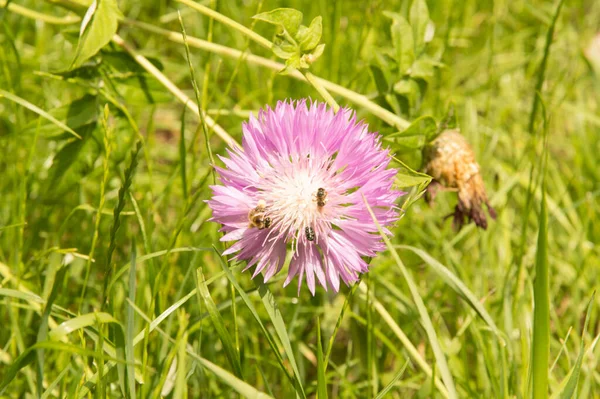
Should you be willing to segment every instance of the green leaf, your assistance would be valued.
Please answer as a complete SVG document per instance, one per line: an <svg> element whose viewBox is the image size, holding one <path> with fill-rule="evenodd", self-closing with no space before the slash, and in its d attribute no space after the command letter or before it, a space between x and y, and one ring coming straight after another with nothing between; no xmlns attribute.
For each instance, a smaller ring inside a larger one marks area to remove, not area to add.
<svg viewBox="0 0 600 399"><path fill-rule="evenodd" d="M278 39L274 43L272 50L274 54L278 57L283 59L288 60L295 57L299 59L300 53L297 47L292 45L288 41Z"/></svg>
<svg viewBox="0 0 600 399"><path fill-rule="evenodd" d="M414 62L411 68L410 74L411 78L420 79L427 81L434 76L434 68L440 65L439 63L433 60L426 58L421 58Z"/></svg>
<svg viewBox="0 0 600 399"><path fill-rule="evenodd" d="M415 46L415 51L417 55L421 53L424 47L426 30L429 23L429 13L426 0L414 0L409 13L410 24L412 27Z"/></svg>
<svg viewBox="0 0 600 399"><path fill-rule="evenodd" d="M77 68L94 55L103 47L110 42L111 38L116 34L118 27L118 19L122 17L116 0L95 0L88 9L82 21L79 40L75 55L71 65L71 69Z"/></svg>
<svg viewBox="0 0 600 399"><path fill-rule="evenodd" d="M53 109L48 112L53 118L69 128L78 130L86 125L95 124L98 119L98 110L96 97L91 95L86 95L69 103L65 104ZM39 127L39 134L47 136L57 136L63 134L64 128L49 120L43 122L38 125L38 121L33 121L25 126L24 134L34 133Z"/></svg>
<svg viewBox="0 0 600 399"><path fill-rule="evenodd" d="M384 15L392 19L391 33L392 41L395 52L395 57L398 67L400 76L406 73L413 63L415 59L415 47L412 28L403 16L397 13L384 11Z"/></svg>
<svg viewBox="0 0 600 399"><path fill-rule="evenodd" d="M533 399L537 399L548 398L549 350L550 319L549 308L549 286L547 240L548 240L546 198L544 184L542 184L542 197L540 214L539 219L539 227L535 267L535 279L533 284L534 292L534 309L532 351L532 362L531 360L532 374Z"/></svg>
<svg viewBox="0 0 600 399"><path fill-rule="evenodd" d="M428 175L416 172L399 171L396 175L395 184L398 188L404 188L417 186L421 184L428 183L433 179Z"/></svg>
<svg viewBox="0 0 600 399"><path fill-rule="evenodd" d="M253 18L259 20L275 25L279 26L286 30L291 35L294 37L298 31L303 18L302 12L289 8L279 8L273 10L255 15Z"/></svg>
<svg viewBox="0 0 600 399"><path fill-rule="evenodd" d="M319 43L321 39L322 33L322 17L317 15L311 22L310 26L307 28L301 25L295 38L296 38L302 51L309 51L314 49Z"/></svg>
<svg viewBox="0 0 600 399"><path fill-rule="evenodd" d="M372 65L368 66L376 86L379 94L385 94L389 92L390 86L383 71L379 66L371 64Z"/></svg>
<svg viewBox="0 0 600 399"><path fill-rule="evenodd" d="M594 291L588 303L587 308L581 340L579 353L575 364L569 374L570 374L568 378L567 383L560 395L560 399L571 399L575 393L580 375L583 358L585 352L584 347L584 337L586 332L588 328L591 312L594 302L595 295L595 291Z"/></svg>
<svg viewBox="0 0 600 399"><path fill-rule="evenodd" d="M83 138L69 127L64 124L58 120L50 114L36 106L25 100L13 94L2 89L0 89L0 98L4 97L26 108L42 117L46 119L63 130L68 132L79 139Z"/></svg>
<svg viewBox="0 0 600 399"><path fill-rule="evenodd" d="M437 125L435 120L433 117L425 115L418 118L411 123L405 130L389 134L384 137L390 141L392 138L395 145L411 149L420 149L437 134Z"/></svg>

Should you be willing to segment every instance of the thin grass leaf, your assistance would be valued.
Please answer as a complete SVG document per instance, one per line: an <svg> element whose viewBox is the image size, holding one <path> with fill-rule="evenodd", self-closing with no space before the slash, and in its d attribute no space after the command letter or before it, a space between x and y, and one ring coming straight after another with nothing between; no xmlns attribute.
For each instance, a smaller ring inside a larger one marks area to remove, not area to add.
<svg viewBox="0 0 600 399"><path fill-rule="evenodd" d="M77 330L95 325L97 323L110 323L121 324L111 315L104 312L93 312L69 320L62 323L58 326L50 331L48 335L50 339L56 341L61 339L71 333Z"/></svg>
<svg viewBox="0 0 600 399"><path fill-rule="evenodd" d="M46 302L43 298L35 294L24 292L18 290L5 288L0 288L0 297L6 297L24 300L24 301L42 303L42 304Z"/></svg>
<svg viewBox="0 0 600 399"><path fill-rule="evenodd" d="M69 365L58 375L56 379L51 382L41 396L40 399L46 399L50 397L51 397L51 395L55 396L52 391L57 387L60 382L69 371L71 371L71 366Z"/></svg>
<svg viewBox="0 0 600 399"><path fill-rule="evenodd" d="M52 309L52 305L56 299L60 290L62 289L62 286L67 269L67 267L60 268L60 264L50 266L45 283L45 290L50 289L51 290L48 296L41 319L36 342L43 342L47 340L48 330L48 321ZM37 385L38 395L41 396L43 391L44 369L44 349L39 349L36 354L37 356Z"/></svg>
<svg viewBox="0 0 600 399"><path fill-rule="evenodd" d="M103 355L99 357L97 352L91 350L85 349L80 346L59 342L46 341L44 342L39 342L28 348L18 357L14 361L4 372L4 377L0 385L0 395L3 395L7 387L15 378L18 372L25 367L30 364L35 360L35 352L39 349L52 350L60 352L75 354L86 357L92 357L98 359L109 360L118 363L123 363L123 360L113 357Z"/></svg>
<svg viewBox="0 0 600 399"><path fill-rule="evenodd" d="M320 320L321 319L317 318L317 374L318 378L317 383L317 399L327 399L328 395L327 394L326 365L324 359L321 338L321 333Z"/></svg>
<svg viewBox="0 0 600 399"><path fill-rule="evenodd" d="M445 283L464 299L471 307L487 324L494 333L501 341L504 345L504 340L493 319L483 306L479 300L459 278L446 267L427 253L424 251L415 247L404 245L398 245L397 248L410 250L417 255L439 275Z"/></svg>
<svg viewBox="0 0 600 399"><path fill-rule="evenodd" d="M127 374L128 392L131 398L136 398L135 373L135 360L133 338L134 340L135 315L133 307L130 304L127 308L126 329L125 357L127 362ZM128 295L129 303L135 303L136 293L136 259L137 255L135 239L132 239L132 246L129 279Z"/></svg>
<svg viewBox="0 0 600 399"><path fill-rule="evenodd" d="M549 347L550 324L549 305L549 287L548 264L548 246L547 215L545 190L543 190L540 215L539 218L539 228L536 259L535 266L535 278L533 286L534 292L534 308L532 350L532 393L534 399L548 398Z"/></svg>
<svg viewBox="0 0 600 399"><path fill-rule="evenodd" d="M25 100L7 91L0 89L0 97L4 97L26 108L42 117L46 119L65 131L66 131L79 139L83 138L72 129L63 123L59 121L47 112Z"/></svg>
<svg viewBox="0 0 600 399"><path fill-rule="evenodd" d="M267 286L267 285L260 281L257 285L259 296L260 296L278 336L281 342L297 380L299 384L301 376L292 348L291 341L289 337L285 323L274 296Z"/></svg>
<svg viewBox="0 0 600 399"><path fill-rule="evenodd" d="M452 375L449 370L445 356L438 339L437 334L431 320L423 301L413 280L410 274L401 260L397 252L389 239L385 234L365 198L363 197L365 205L378 229L379 233L395 261L406 281L420 316L422 324L426 332L433 351L435 356L437 365L445 385L448 391L449 398L453 399L458 397L456 391Z"/></svg>
<svg viewBox="0 0 600 399"><path fill-rule="evenodd" d="M560 395L560 399L568 399L572 398L576 391L580 375L583 358L585 352L584 347L584 337L587 331L594 302L596 291L594 291L588 303L586 313L584 325L582 332L580 347L579 353L575 364L569 373L568 379L566 384Z"/></svg>
<svg viewBox="0 0 600 399"><path fill-rule="evenodd" d="M295 370L293 376L289 374L283 362L283 359L276 343L271 334L264 325L259 315L249 297L236 280L226 262L219 256L220 261L224 271L228 279L232 283L261 329L278 361L281 369L295 387L297 392L302 398L307 398L301 381L299 371L297 374ZM286 355L290 358L290 353L285 349ZM262 298L267 298L267 295L261 295ZM287 331L284 335L287 336ZM293 359L293 353L291 355Z"/></svg>
<svg viewBox="0 0 600 399"><path fill-rule="evenodd" d="M224 382L243 396L248 398L265 399L273 399L272 397L258 390L242 380L238 379L236 376L197 354L192 346L188 344L186 347L187 356L194 359L207 369L212 372ZM175 340L159 327L155 326L155 329L169 341L173 344L177 344L177 341ZM139 308L135 307L138 314L148 322L150 322L150 320ZM143 337L143 331L140 335L140 342Z"/></svg>
<svg viewBox="0 0 600 399"><path fill-rule="evenodd" d="M550 53L551 46L553 41L554 32L557 20L559 16L564 0L558 0L552 20L547 32L543 58L537 74L537 80L534 93L528 128L529 133L533 135L537 111L540 103L540 99L539 95L542 91L545 78L545 74Z"/></svg>
<svg viewBox="0 0 600 399"><path fill-rule="evenodd" d="M388 393L390 391L403 375L406 369L410 363L410 359L409 358L394 377L378 394L375 398L376 399L384 399Z"/></svg>
<svg viewBox="0 0 600 399"><path fill-rule="evenodd" d="M196 275L196 283L198 298L200 305L204 304L210 316L212 323L215 328L217 335L221 341L227 357L233 368L234 372L238 377L243 378L243 375L240 361L239 354L236 350L231 337L219 312L209 292L204 276L202 272L202 268L198 268ZM191 262L195 263L195 259Z"/></svg>

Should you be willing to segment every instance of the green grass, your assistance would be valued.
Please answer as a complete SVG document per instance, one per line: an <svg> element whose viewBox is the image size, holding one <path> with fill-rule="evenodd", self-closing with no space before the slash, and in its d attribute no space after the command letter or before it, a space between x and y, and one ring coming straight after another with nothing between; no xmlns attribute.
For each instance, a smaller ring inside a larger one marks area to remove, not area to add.
<svg viewBox="0 0 600 399"><path fill-rule="evenodd" d="M600 25L600 3L592 0L552 1L313 1L118 1L121 17L109 0L102 1L103 18L92 19L79 45L79 30L87 1L0 0L0 357L0 397L181 397L458 398L600 397L600 315L596 291L600 280L600 139L600 67L583 54ZM215 177L212 167L232 139L240 143L241 125L249 113L282 99L304 97L350 106L385 138L399 162L398 184L411 190L402 219L393 227L387 250L371 260L372 270L356 287L342 287L338 295L319 289L313 298L305 286L298 297L295 284L283 288L283 273L267 283L219 255L224 248L206 202ZM446 191L432 208L416 198L428 179L409 170L421 168L421 146L452 109L463 134L472 144L497 218L484 232L470 225L455 233L446 217L454 207L457 196ZM271 53L274 27L251 16L283 6L301 10L305 26L321 15L324 53L308 70L277 74L285 62ZM118 37L109 29L118 17ZM422 38L433 27L431 42Z"/></svg>

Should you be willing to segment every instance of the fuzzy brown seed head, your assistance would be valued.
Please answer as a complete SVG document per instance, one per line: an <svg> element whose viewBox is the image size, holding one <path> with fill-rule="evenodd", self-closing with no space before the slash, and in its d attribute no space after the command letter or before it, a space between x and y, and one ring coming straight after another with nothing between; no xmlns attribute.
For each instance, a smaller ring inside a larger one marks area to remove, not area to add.
<svg viewBox="0 0 600 399"><path fill-rule="evenodd" d="M426 199L431 203L440 189L445 188L458 192L458 203L455 209L453 226L458 230L463 226L465 217L474 221L476 225L484 229L487 229L487 220L483 208L485 204L491 217L495 219L496 215L494 209L490 206L480 171L480 167L469 144L457 129L445 131L440 135L424 149L424 158L425 172L433 177L434 181L428 186Z"/></svg>

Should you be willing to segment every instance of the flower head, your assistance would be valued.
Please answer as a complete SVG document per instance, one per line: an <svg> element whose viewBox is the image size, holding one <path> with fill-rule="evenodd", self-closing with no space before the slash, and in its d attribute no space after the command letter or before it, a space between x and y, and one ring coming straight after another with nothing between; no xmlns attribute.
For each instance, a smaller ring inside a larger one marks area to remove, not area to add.
<svg viewBox="0 0 600 399"><path fill-rule="evenodd" d="M223 186L212 186L213 198L207 202L213 211L213 221L220 223L225 234L221 241L236 241L225 253L247 261L247 268L256 265L253 277L262 273L266 282L283 268L288 250L293 251L285 286L298 274L298 291L305 277L310 292L314 295L316 281L325 288L332 287L337 293L341 279L348 285L358 279L359 274L368 271L368 265L362 257L371 257L384 248L381 238L364 202L366 200L384 229L398 218L395 202L403 193L392 188L396 170L387 168L391 158L389 150L381 148L378 135L369 132L366 124L358 122L350 109L341 110L336 114L324 104L314 103L309 105L303 100L296 102L279 102L275 109L266 108L243 124L243 149L228 149L228 157L220 157L226 167L216 167Z"/></svg>
<svg viewBox="0 0 600 399"><path fill-rule="evenodd" d="M487 220L483 205L485 204L492 220L496 218L495 210L489 203L484 184L480 171L480 167L476 160L472 149L468 142L460 133L458 129L443 131L437 138L424 148L424 155L425 171L435 179L427 188L427 196L428 202L432 203L438 191L443 188L454 190L458 192L458 203L453 214L453 225L456 230L460 230L465 222L465 218L469 221L473 220L477 226L487 230Z"/></svg>

